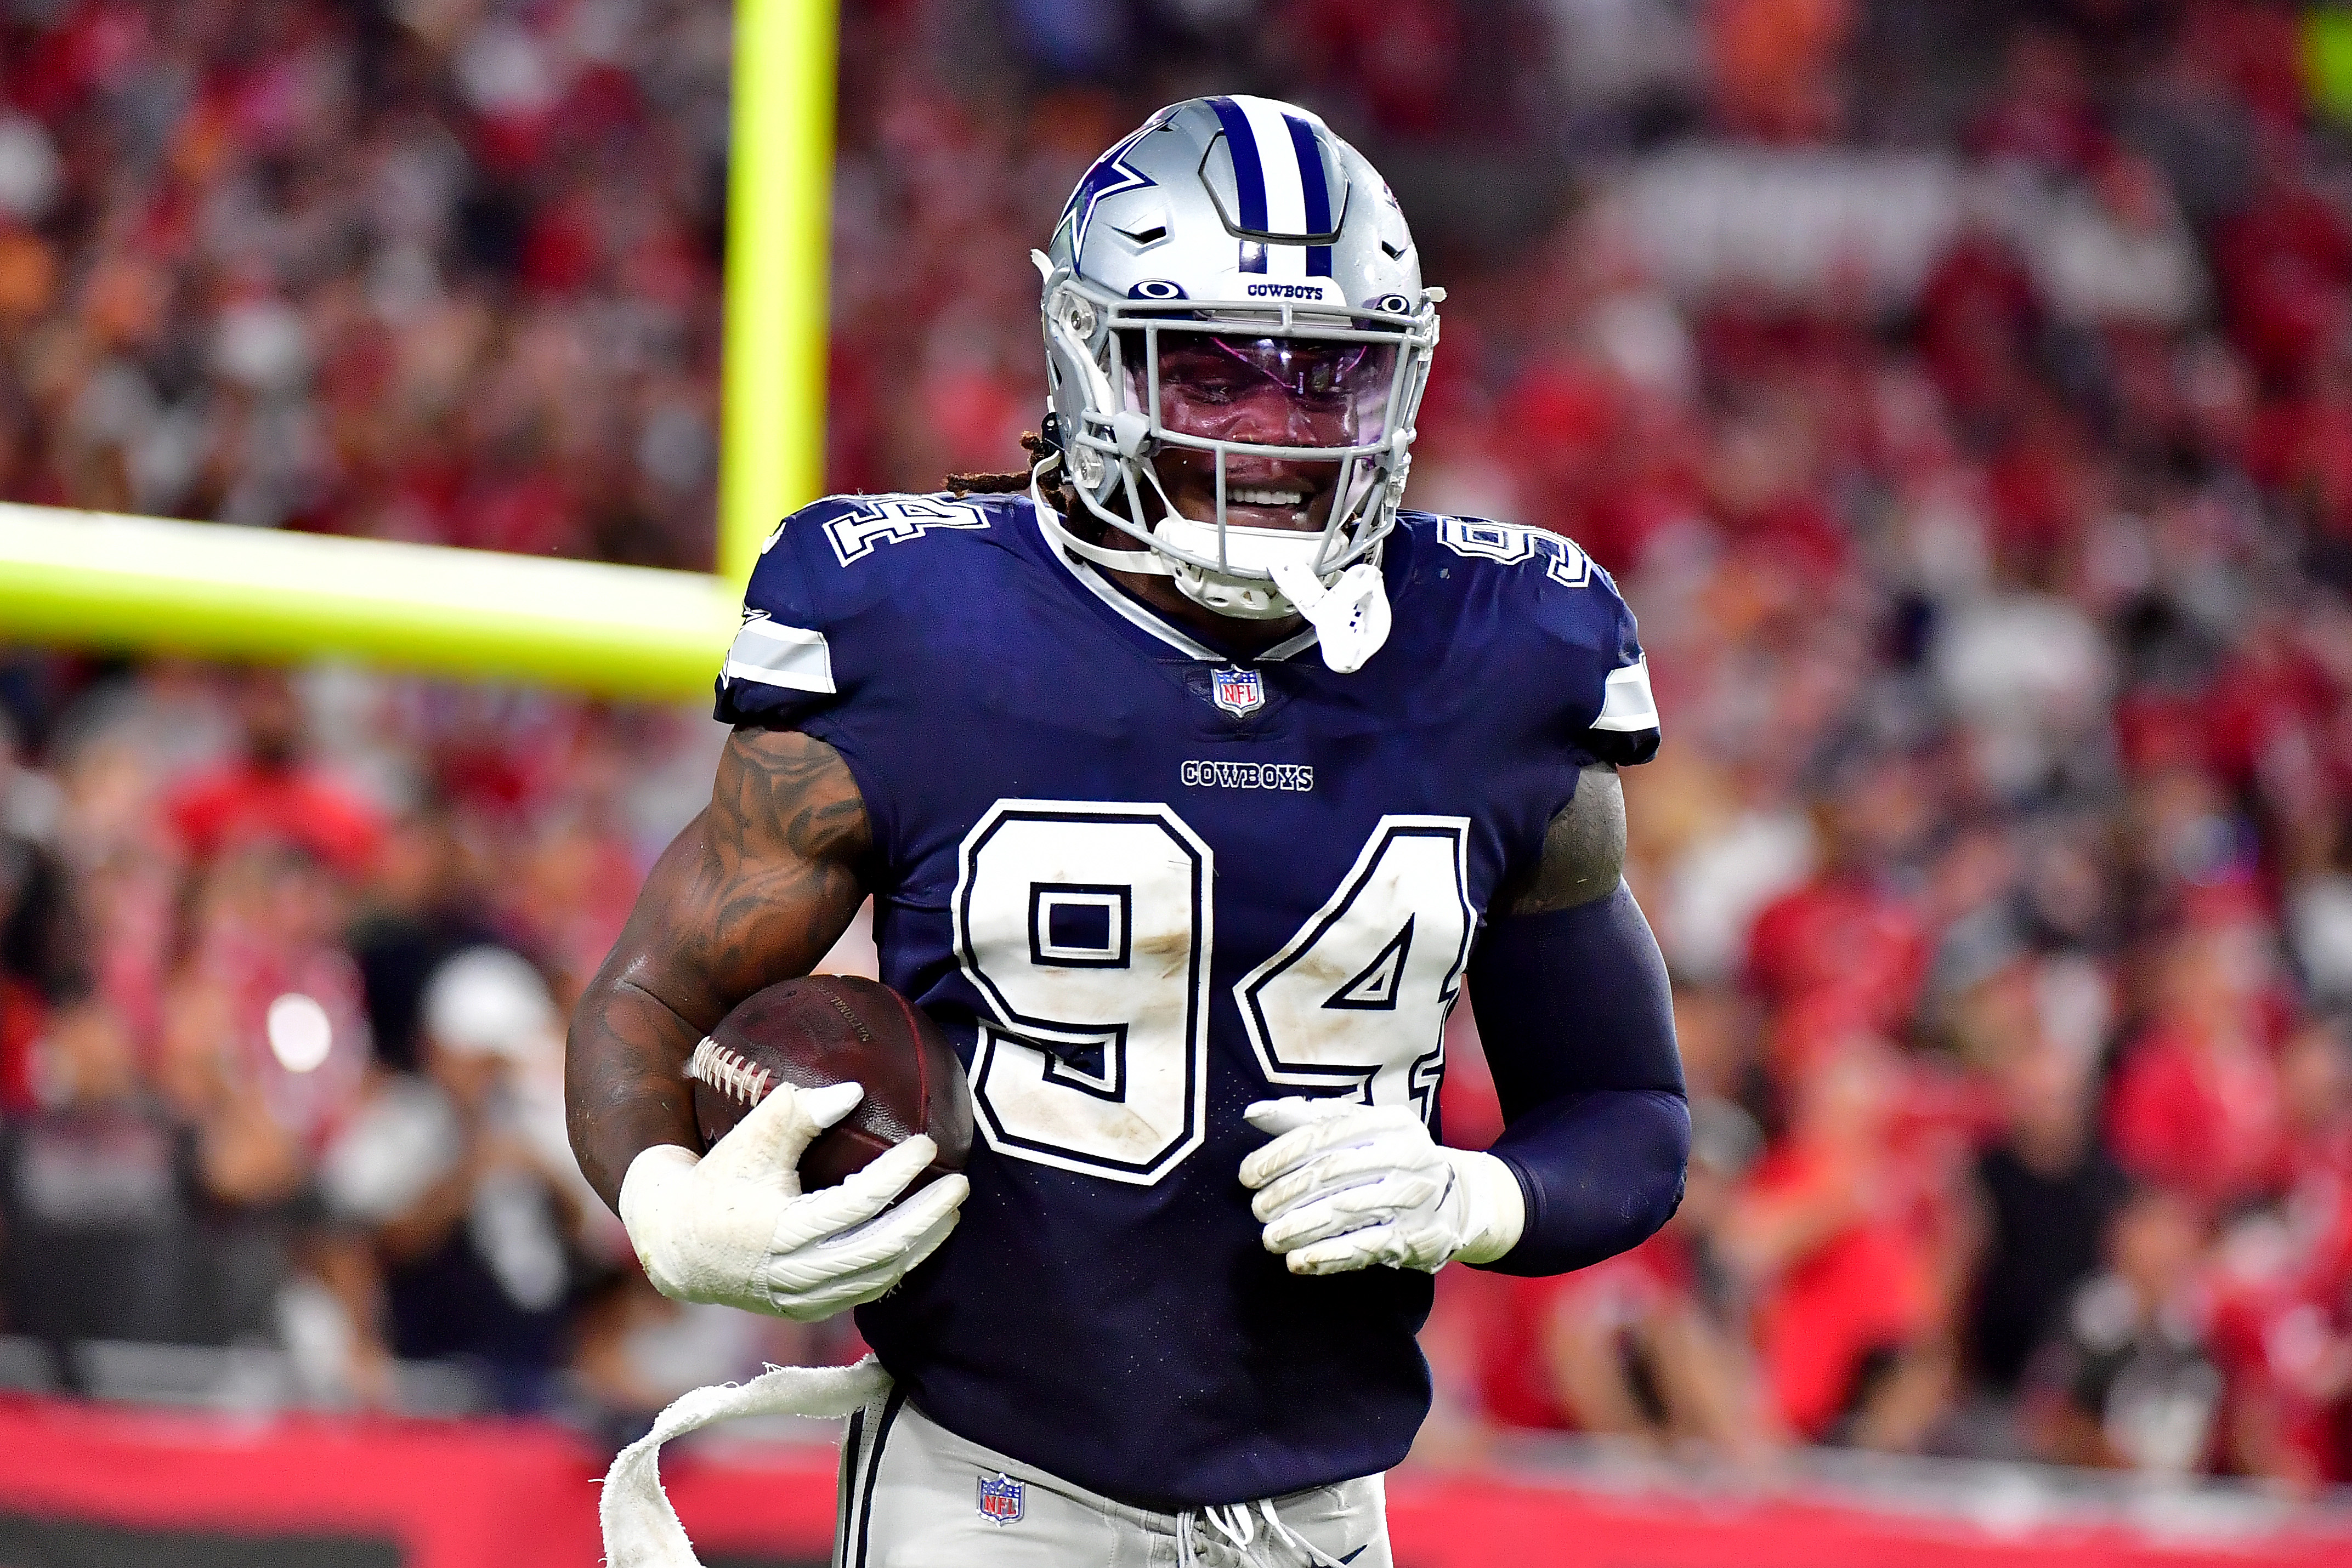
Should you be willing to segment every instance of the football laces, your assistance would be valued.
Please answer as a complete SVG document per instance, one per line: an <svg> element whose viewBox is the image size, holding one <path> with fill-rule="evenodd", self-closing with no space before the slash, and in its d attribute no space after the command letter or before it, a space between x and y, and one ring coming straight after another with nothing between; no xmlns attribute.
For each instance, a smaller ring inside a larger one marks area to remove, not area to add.
<svg viewBox="0 0 2352 1568"><path fill-rule="evenodd" d="M688 1063L688 1075L749 1106L758 1104L768 1092L772 1073L766 1069L759 1067L743 1056L706 1036L697 1047Z"/></svg>

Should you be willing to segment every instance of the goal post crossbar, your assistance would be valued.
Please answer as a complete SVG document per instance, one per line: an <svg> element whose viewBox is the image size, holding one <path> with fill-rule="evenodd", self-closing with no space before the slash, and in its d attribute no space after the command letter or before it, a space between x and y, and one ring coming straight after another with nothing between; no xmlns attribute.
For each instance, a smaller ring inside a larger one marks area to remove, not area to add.
<svg viewBox="0 0 2352 1568"><path fill-rule="evenodd" d="M529 682L612 696L670 699L709 693L737 617L733 588L715 575L0 504L0 644L38 644L275 663L337 657L466 678Z"/></svg>

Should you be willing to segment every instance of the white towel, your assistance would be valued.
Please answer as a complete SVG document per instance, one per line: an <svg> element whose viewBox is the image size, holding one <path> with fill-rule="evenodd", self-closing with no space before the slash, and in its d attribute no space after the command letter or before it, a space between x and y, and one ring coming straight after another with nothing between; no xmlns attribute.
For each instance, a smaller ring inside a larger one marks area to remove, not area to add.
<svg viewBox="0 0 2352 1568"><path fill-rule="evenodd" d="M817 1418L843 1418L885 1394L891 1379L871 1355L850 1367L773 1367L748 1384L706 1386L683 1395L662 1412L648 1433L617 1455L606 1477L599 1511L608 1568L702 1568L685 1531L660 1485L658 1452L666 1441L719 1421L751 1415L791 1415Z"/></svg>

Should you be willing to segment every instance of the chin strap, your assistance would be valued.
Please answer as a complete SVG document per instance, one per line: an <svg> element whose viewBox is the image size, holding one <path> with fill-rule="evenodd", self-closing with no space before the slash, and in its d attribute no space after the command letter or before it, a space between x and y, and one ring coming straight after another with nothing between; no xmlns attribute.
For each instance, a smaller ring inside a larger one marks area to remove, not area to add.
<svg viewBox="0 0 2352 1568"><path fill-rule="evenodd" d="M1336 583L1328 589L1305 564L1288 560L1273 566L1270 572L1277 588L1315 628L1326 665L1336 674L1357 672L1384 643L1391 626L1391 613L1380 568L1370 562L1360 562L1340 574Z"/></svg>
<svg viewBox="0 0 2352 1568"><path fill-rule="evenodd" d="M1381 569L1375 561L1360 562L1345 570L1328 589L1305 562L1294 560L1276 563L1268 571L1276 589L1316 630L1325 663L1335 674L1351 674L1361 668L1387 640L1392 619ZM1059 548L1097 564L1125 571L1181 578L1175 565L1154 550L1115 550L1077 538L1066 528L1058 510L1044 497L1037 473L1032 475L1031 495L1045 529Z"/></svg>
<svg viewBox="0 0 2352 1568"><path fill-rule="evenodd" d="M1039 478L1045 465L1033 471L1030 493L1044 528L1058 547L1096 564L1145 575L1175 576L1175 567L1150 549L1120 550L1093 544L1074 536L1066 526L1059 509L1043 495Z"/></svg>

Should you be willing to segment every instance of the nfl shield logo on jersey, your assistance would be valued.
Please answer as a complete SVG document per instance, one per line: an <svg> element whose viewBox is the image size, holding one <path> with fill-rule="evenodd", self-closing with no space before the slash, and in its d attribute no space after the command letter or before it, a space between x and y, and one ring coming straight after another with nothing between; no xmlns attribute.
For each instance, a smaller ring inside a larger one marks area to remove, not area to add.
<svg viewBox="0 0 2352 1568"><path fill-rule="evenodd" d="M1244 670L1236 667L1212 671L1212 696L1217 706L1238 717L1246 716L1264 706L1265 698L1261 676L1256 670Z"/></svg>
<svg viewBox="0 0 2352 1568"><path fill-rule="evenodd" d="M1007 1526L1022 1519L1025 1485L1000 1471L995 1477L981 1476L977 1481L977 1507L979 1514L1000 1526Z"/></svg>

